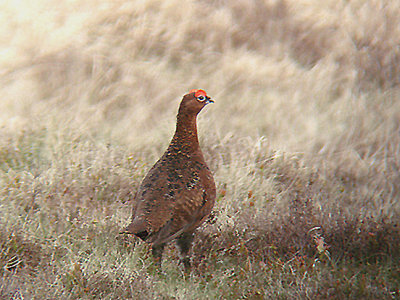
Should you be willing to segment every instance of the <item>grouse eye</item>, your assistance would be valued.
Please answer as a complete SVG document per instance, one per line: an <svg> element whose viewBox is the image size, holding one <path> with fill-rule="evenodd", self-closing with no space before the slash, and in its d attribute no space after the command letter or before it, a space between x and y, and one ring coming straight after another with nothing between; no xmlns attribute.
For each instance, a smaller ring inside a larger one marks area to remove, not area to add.
<svg viewBox="0 0 400 300"><path fill-rule="evenodd" d="M205 99L206 98L202 95L201 95L196 98L200 101L204 101Z"/></svg>

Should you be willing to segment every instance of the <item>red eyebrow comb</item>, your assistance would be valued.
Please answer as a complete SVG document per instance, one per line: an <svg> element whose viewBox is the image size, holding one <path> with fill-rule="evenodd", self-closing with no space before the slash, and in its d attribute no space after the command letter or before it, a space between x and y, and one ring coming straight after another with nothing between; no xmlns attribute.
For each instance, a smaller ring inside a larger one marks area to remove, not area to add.
<svg viewBox="0 0 400 300"><path fill-rule="evenodd" d="M198 97L202 95L205 97L207 97L207 95L205 91L201 89L193 89L188 93L193 93L193 92L195 93L195 97Z"/></svg>

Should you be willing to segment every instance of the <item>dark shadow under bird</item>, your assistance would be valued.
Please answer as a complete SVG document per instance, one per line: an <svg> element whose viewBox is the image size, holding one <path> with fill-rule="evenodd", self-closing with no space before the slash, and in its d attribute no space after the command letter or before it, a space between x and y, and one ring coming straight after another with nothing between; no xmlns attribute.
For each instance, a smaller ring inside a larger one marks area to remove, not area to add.
<svg viewBox="0 0 400 300"><path fill-rule="evenodd" d="M157 263L161 266L162 253L166 244L175 239L180 250L185 270L190 269L190 258L189 253L191 248L195 230L202 224L209 215L214 205L216 194L216 189L213 177L204 159L198 140L196 119L199 112L208 104L215 102L202 90L191 90L181 101L177 117L176 131L166 151L150 170L142 182L136 194L132 215L131 223L126 227L122 233L133 234L143 240L152 244L152 253Z"/></svg>

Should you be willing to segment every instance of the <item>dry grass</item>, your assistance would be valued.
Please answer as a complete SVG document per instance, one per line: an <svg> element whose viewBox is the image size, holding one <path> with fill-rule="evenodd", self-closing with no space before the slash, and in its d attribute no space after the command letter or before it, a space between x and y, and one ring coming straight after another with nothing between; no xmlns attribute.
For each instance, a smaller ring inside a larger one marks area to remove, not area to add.
<svg viewBox="0 0 400 300"><path fill-rule="evenodd" d="M0 80L1 101L0 120L0 298L97 299L137 298L169 299L354 298L386 299L400 297L400 179L400 50L400 4L395 0L347 1L261 1L66 1L3 1L0 8ZM181 95L193 88L203 88L216 100L199 117L200 141L217 183L218 199L213 218L199 230L193 253L195 269L189 278L183 279L174 245L167 249L163 276L156 273L147 246L117 234L129 219L132 198L141 179L168 144L174 129L174 118Z"/></svg>

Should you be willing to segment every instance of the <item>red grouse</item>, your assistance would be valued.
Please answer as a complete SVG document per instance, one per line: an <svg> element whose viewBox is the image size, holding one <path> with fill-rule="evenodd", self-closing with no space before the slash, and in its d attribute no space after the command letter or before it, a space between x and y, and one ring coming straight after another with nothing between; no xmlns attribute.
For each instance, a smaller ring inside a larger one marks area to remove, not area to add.
<svg viewBox="0 0 400 300"><path fill-rule="evenodd" d="M150 170L142 182L137 192L130 225L126 227L123 233L133 234L145 241L152 244L152 252L157 264L161 265L162 254L165 244L176 239L182 256L182 261L187 271L190 267L189 253L196 228L208 217L214 205L216 194L216 189L212 174L207 166L198 142L196 119L199 112L208 104L215 102L202 90L192 90L182 98L178 113L176 130L171 142L166 151Z"/></svg>

